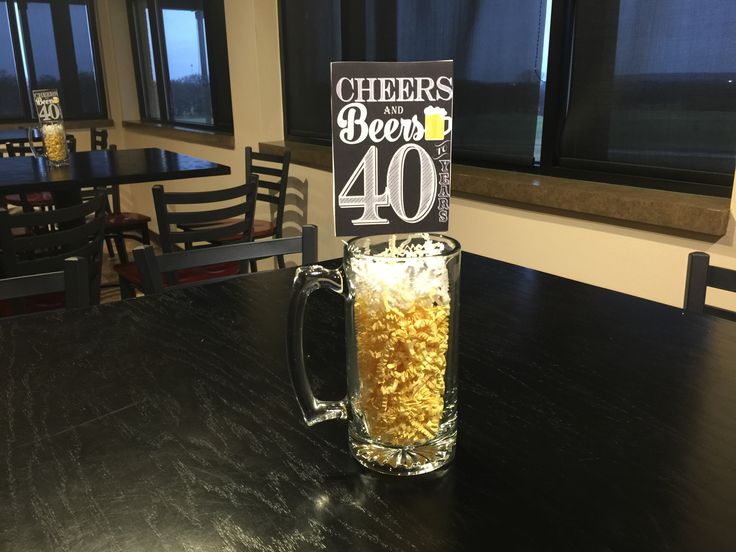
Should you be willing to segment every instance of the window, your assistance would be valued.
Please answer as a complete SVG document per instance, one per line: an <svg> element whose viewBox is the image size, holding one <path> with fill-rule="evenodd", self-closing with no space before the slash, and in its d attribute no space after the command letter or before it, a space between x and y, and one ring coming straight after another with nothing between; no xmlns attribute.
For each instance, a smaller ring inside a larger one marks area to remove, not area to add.
<svg viewBox="0 0 736 552"><path fill-rule="evenodd" d="M455 59L455 108L454 159L463 163L516 169L553 175L722 196L730 195L736 159L736 41L731 40L736 22L736 3L732 0L476 0L458 3L440 0L280 0L280 11L286 138L328 144L330 139L329 62L337 60L400 61L439 59Z"/></svg>
<svg viewBox="0 0 736 552"><path fill-rule="evenodd" d="M731 0L610 0L596 2L579 0L574 15L575 31L572 50L571 70L563 70L571 75L568 102L561 131L559 164L564 167L594 171L616 172L621 170L678 181L691 181L713 186L724 185L726 193L733 180L736 139L736 42L733 29L736 24L736 3Z"/></svg>
<svg viewBox="0 0 736 552"><path fill-rule="evenodd" d="M539 100L546 11L546 0L519 3L503 0L480 2L448 2L444 0L408 0L397 2L366 0L358 2L284 0L281 5L282 35L284 53L285 95L287 134L293 138L311 139L328 143L330 138L330 122L329 63L334 60L409 61L455 59L455 130L453 144L456 157L533 165L540 104Z"/></svg>
<svg viewBox="0 0 736 552"><path fill-rule="evenodd" d="M204 128L232 132L233 126L223 0L129 0L129 12L142 120L195 128Z"/></svg>
<svg viewBox="0 0 736 552"><path fill-rule="evenodd" d="M92 2L87 0L0 0L0 120L7 122L30 122L36 115L31 106L31 89L57 88L60 94L65 119L107 119L107 111L100 65Z"/></svg>

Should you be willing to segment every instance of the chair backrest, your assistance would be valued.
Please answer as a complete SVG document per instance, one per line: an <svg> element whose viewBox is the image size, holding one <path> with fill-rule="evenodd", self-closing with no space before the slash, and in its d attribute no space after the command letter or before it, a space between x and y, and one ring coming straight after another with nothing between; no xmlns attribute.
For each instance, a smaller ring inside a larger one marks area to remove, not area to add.
<svg viewBox="0 0 736 552"><path fill-rule="evenodd" d="M241 237L236 241L251 241L258 177L254 175L246 184L222 190L190 192L165 192L162 185L153 186L153 199L158 222L159 234L162 250L166 253L171 253L183 244L188 247L198 242L212 242L235 236ZM237 202L226 207L208 208L206 204L219 203L223 202ZM205 209L178 211L176 205L205 207Z"/></svg>
<svg viewBox="0 0 736 552"><path fill-rule="evenodd" d="M0 248L2 252L0 259L0 269L5 277L13 277L59 271L63 270L65 259L71 257L82 257L87 259L88 265L90 299L93 304L98 303L102 254L101 249L104 234L105 212L105 191L100 191L92 200L71 207L59 208L49 211L38 211L10 215L5 209L0 209ZM29 228L38 230L28 233Z"/></svg>
<svg viewBox="0 0 736 552"><path fill-rule="evenodd" d="M111 184L104 187L83 187L80 189L82 199L86 201L92 199L95 195L100 188L105 191L107 195L106 209L108 213L121 213L121 206L119 185L115 184ZM109 150L117 150L117 146L114 144L109 144L106 149Z"/></svg>
<svg viewBox="0 0 736 552"><path fill-rule="evenodd" d="M31 156L32 152L27 138L22 140L6 141L4 143L8 157L18 157ZM77 141L75 136L71 134L66 135L68 149L72 153L76 152ZM37 150L43 150L43 144L41 140L34 140L33 145Z"/></svg>
<svg viewBox="0 0 736 552"><path fill-rule="evenodd" d="M304 225L302 236L231 244L214 247L168 253L156 256L151 246L139 246L132 251L140 274L143 291L148 294L161 292L172 287L184 287L241 277L236 275L164 288L161 275L183 269L228 262L243 262L264 257L302 253L302 264L311 264L317 261L317 227L312 225Z"/></svg>
<svg viewBox="0 0 736 552"><path fill-rule="evenodd" d="M8 141L4 142L7 156L9 157L18 157L31 156L32 154L28 140L15 140L13 141ZM43 146L41 141L34 141L33 145L37 149L41 149Z"/></svg>
<svg viewBox="0 0 736 552"><path fill-rule="evenodd" d="M246 147L245 153L246 173L246 178L253 174L259 175L259 192L257 196L258 201L262 201L276 206L276 216L274 221L275 231L275 237L282 238L284 213L290 161L290 153L288 149L283 156L253 152L251 147ZM263 162L269 163L273 166L264 165Z"/></svg>
<svg viewBox="0 0 736 552"><path fill-rule="evenodd" d="M65 260L63 264L63 270L59 271L0 279L0 300L5 300L63 291L65 292L65 305L70 308L88 306L90 301L88 267L87 259L80 257L72 257Z"/></svg>
<svg viewBox="0 0 736 552"><path fill-rule="evenodd" d="M90 128L90 150L103 150L108 149L108 131L105 129Z"/></svg>
<svg viewBox="0 0 736 552"><path fill-rule="evenodd" d="M728 291L736 292L736 271L720 267L710 266L710 256L703 252L693 252L689 254L684 307L686 311L702 313L706 312L730 319L736 320L736 313L710 306L705 304L707 288L710 287Z"/></svg>

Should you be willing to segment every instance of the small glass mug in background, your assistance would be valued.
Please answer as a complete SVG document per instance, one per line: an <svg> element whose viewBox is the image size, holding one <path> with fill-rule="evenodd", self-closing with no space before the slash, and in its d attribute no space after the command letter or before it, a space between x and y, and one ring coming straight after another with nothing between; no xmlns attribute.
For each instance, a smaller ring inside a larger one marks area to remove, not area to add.
<svg viewBox="0 0 736 552"><path fill-rule="evenodd" d="M290 308L288 346L292 382L306 422L309 426L331 419L348 419L350 452L361 464L379 472L397 475L414 475L436 470L450 461L454 455L457 432L457 335L461 244L451 238L429 234L413 234L402 236L376 236L351 239L345 247L342 267L333 270L315 264L297 269ZM308 296L318 288L326 288L341 294L346 301L347 397L340 401L322 401L314 397L305 368L302 344L304 310Z"/></svg>
<svg viewBox="0 0 736 552"><path fill-rule="evenodd" d="M44 148L44 152L39 152L34 146L34 131L36 127L28 127L28 141L30 149L34 157L39 158L45 158L50 166L55 167L64 166L69 164L69 152L66 135L65 128L62 121L58 121L50 123L41 123L39 128Z"/></svg>

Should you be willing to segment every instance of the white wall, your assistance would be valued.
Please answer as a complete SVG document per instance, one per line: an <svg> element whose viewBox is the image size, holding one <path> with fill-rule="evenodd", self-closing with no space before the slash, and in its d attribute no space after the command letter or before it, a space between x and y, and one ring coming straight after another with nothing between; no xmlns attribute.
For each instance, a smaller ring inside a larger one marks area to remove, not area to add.
<svg viewBox="0 0 736 552"><path fill-rule="evenodd" d="M696 240L463 199L452 198L450 234L461 242L465 250L653 300L678 306L682 305L687 255L692 250L703 250L710 253L715 264L736 269L736 248L734 241L736 202L732 200L732 215L727 235L715 243ZM166 183L168 189L198 189L239 183L243 178L243 149L248 145L257 146L258 142L283 139L277 9L277 0L225 0L235 129L235 151L163 139L120 127L121 118L138 119L138 111L124 0L99 0L101 36L112 116L117 124L114 136L120 146L130 148L156 146L202 157L231 166L234 176ZM329 258L341 255L341 240L332 237L331 174L293 165L291 172L296 187L306 187L306 219L320 227L320 258ZM153 214L149 185L127 186L123 196L126 207ZM736 309L736 297L716 292L710 295L715 303Z"/></svg>

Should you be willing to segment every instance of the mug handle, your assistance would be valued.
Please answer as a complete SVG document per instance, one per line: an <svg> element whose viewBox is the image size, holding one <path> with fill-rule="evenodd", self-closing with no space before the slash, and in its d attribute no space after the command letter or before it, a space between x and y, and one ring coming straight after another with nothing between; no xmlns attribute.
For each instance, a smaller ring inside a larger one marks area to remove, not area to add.
<svg viewBox="0 0 736 552"><path fill-rule="evenodd" d="M447 136L452 130L452 118L448 116L444 116L443 118L443 122L447 122L448 123L447 128L444 132L444 136Z"/></svg>
<svg viewBox="0 0 736 552"><path fill-rule="evenodd" d="M35 148L33 144L35 139L34 134L34 129L37 127L31 126L27 127L28 138L28 142L29 148L34 158L39 158L43 156ZM40 128L39 131L40 133Z"/></svg>
<svg viewBox="0 0 736 552"><path fill-rule="evenodd" d="M306 301L310 294L320 288L329 289L345 297L348 293L345 276L341 269L330 270L317 264L298 268L295 275L289 309L287 346L289 367L292 383L307 426L333 419L348 419L347 396L339 401L323 401L315 398L306 371L303 349L303 323Z"/></svg>

